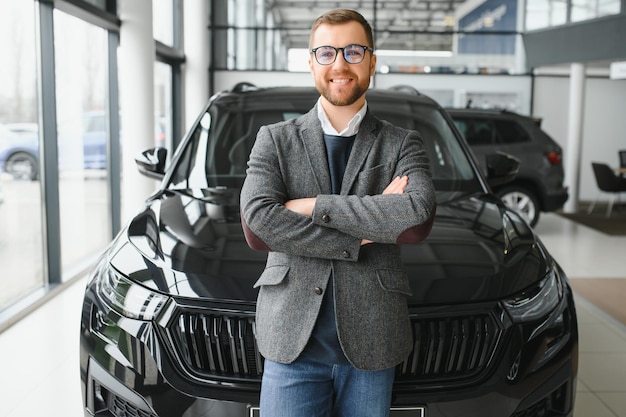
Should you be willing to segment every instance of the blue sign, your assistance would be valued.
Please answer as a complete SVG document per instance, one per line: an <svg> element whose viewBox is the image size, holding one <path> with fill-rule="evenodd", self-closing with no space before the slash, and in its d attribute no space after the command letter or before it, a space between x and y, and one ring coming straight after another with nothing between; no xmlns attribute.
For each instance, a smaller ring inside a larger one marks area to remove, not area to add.
<svg viewBox="0 0 626 417"><path fill-rule="evenodd" d="M487 0L459 20L459 32L475 32L483 34L459 34L458 41L458 54L492 54L511 55L515 54L515 36L517 20L517 0ZM512 34L489 34L489 32L508 32Z"/></svg>

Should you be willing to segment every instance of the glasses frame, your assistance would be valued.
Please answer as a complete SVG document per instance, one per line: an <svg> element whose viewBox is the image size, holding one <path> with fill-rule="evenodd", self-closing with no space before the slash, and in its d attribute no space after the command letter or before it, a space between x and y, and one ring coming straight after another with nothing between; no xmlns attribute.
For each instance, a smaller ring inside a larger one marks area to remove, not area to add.
<svg viewBox="0 0 626 417"><path fill-rule="evenodd" d="M362 63L365 58L366 53L368 50L373 53L374 49L370 47L365 45L354 44L350 44L343 47L339 47L339 48L328 45L324 45L311 49L310 51L314 56L317 63L325 66L334 64L339 54L340 49L344 60L344 61L350 64L358 64ZM347 59L345 54L346 48L354 47L356 46L360 47L364 49L363 59L357 62L351 62ZM320 63L316 53L316 51L321 48L330 48L335 50L335 54L334 58L332 62L326 63Z"/></svg>

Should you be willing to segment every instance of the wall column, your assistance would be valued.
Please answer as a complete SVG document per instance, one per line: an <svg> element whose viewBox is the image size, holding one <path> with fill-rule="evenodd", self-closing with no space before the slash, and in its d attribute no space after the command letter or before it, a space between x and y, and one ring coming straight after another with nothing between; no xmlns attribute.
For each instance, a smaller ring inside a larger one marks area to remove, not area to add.
<svg viewBox="0 0 626 417"><path fill-rule="evenodd" d="M143 204L146 198L156 190L157 182L142 175L137 171L134 159L142 151L155 146L154 108L154 76L155 44L153 36L152 0L122 0L118 3L121 22L119 56L119 70L122 154L122 184L121 188L122 224L126 223L130 218Z"/></svg>
<svg viewBox="0 0 626 417"><path fill-rule="evenodd" d="M567 213L576 213L579 208L580 183L582 135L584 112L585 78L585 68L584 64L578 63L572 63L570 69L570 78L568 120L567 145L565 159L565 182L569 189L569 198L564 206L563 211Z"/></svg>
<svg viewBox="0 0 626 417"><path fill-rule="evenodd" d="M186 59L184 67L185 103L184 111L185 117L185 132L189 129L207 102L210 95L209 88L209 41L210 37L209 28L209 3L205 0L184 0L184 48Z"/></svg>

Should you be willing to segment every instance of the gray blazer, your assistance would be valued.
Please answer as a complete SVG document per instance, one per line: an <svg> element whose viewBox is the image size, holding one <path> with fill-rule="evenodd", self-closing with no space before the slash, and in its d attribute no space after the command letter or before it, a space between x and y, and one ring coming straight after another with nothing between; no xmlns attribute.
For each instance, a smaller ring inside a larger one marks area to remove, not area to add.
<svg viewBox="0 0 626 417"><path fill-rule="evenodd" d="M420 242L430 233L435 211L435 193L430 174L428 158L418 133L400 128L378 119L368 111L361 124L348 161L340 194L333 196L321 124L314 109L299 118L260 128L250 156L246 178L241 193L242 223L248 244L254 249L269 251L266 268L254 286L260 288L257 302L256 335L260 351L264 357L282 363L293 362L305 348L313 329L331 273L334 277L335 312L339 341L346 357L357 368L368 370L389 368L403 361L411 351L412 336L406 299L410 292L408 280L402 266L398 244ZM317 196L313 217L303 216L284 208L285 200ZM394 177L409 175L409 182L404 194L381 194ZM360 246L363 238L377 243Z"/></svg>

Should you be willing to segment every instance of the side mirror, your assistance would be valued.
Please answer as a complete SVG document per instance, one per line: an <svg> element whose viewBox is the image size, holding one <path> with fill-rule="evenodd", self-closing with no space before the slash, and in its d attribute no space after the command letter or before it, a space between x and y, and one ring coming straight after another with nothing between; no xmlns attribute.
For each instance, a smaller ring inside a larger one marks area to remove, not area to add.
<svg viewBox="0 0 626 417"><path fill-rule="evenodd" d="M167 156L167 150L164 148L159 147L146 150L136 157L135 160L137 167L140 173L150 178L162 180L165 174L165 167Z"/></svg>
<svg viewBox="0 0 626 417"><path fill-rule="evenodd" d="M504 184L512 181L516 176L519 170L520 160L511 155L500 152L486 155L487 175L487 181L490 186L495 186Z"/></svg>

